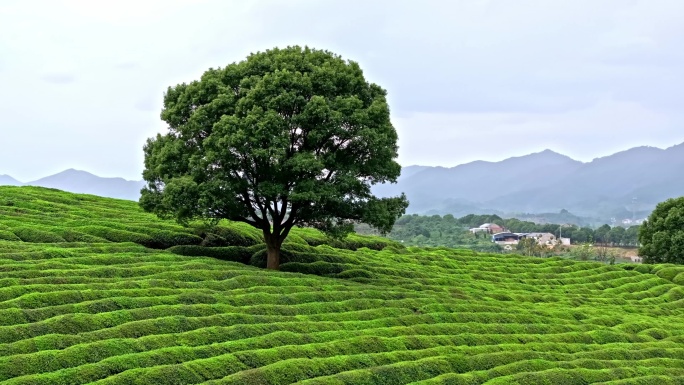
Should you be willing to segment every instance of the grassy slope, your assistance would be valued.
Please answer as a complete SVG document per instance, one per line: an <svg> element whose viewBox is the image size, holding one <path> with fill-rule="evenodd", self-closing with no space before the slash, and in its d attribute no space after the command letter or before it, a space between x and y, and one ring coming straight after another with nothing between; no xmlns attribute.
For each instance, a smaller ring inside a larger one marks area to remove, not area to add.
<svg viewBox="0 0 684 385"><path fill-rule="evenodd" d="M481 254L449 249L339 250L326 245L311 247L325 261L289 263L289 270L312 271L329 276L267 271L237 263L202 257L188 257L142 246L201 241L193 231L141 212L134 203L28 187L1 187L0 192L0 384L290 384L581 384L684 383L684 271L683 267L638 265L635 270L592 263ZM309 230L300 230L293 239L302 247L306 239L316 244L323 238ZM230 224L247 239L255 237L248 228Z"/></svg>

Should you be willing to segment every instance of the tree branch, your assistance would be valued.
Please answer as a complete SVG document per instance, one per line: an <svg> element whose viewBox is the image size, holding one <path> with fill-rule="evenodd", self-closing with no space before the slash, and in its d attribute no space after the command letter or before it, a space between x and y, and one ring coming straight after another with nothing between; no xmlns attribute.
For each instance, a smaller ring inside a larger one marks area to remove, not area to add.
<svg viewBox="0 0 684 385"><path fill-rule="evenodd" d="M249 192L247 190L243 190L241 194L242 194L243 198L243 203L249 212L252 217L256 220L259 217L254 209L254 205L252 201L249 196ZM260 218L263 219L265 218Z"/></svg>
<svg viewBox="0 0 684 385"><path fill-rule="evenodd" d="M283 223L284 218L287 214L287 197L283 197L280 201L281 205L279 209L277 201L273 201L276 208L277 220L278 223Z"/></svg>
<svg viewBox="0 0 684 385"><path fill-rule="evenodd" d="M260 229L262 228L262 224L244 217L236 217L235 219L238 221L246 223L256 228Z"/></svg>

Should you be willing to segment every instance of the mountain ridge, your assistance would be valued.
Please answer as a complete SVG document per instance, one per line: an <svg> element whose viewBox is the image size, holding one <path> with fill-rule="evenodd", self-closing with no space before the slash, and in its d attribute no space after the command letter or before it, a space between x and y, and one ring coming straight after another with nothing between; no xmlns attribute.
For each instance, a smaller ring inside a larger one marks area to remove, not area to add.
<svg viewBox="0 0 684 385"><path fill-rule="evenodd" d="M23 183L8 175L0 175L0 185L27 186L36 186L49 188L53 188L69 192L89 194L106 197L137 201L140 194L140 189L145 185L144 181L133 181L118 177L101 177L86 171L71 168L33 181Z"/></svg>
<svg viewBox="0 0 684 385"><path fill-rule="evenodd" d="M645 217L661 200L684 195L684 179L677 178L684 166L684 142L664 149L647 146L635 147L583 162L549 149L496 161L478 160L450 167L413 165L404 167L396 184L382 184L373 186L372 191L379 196L395 196L405 191L410 203L407 213L464 215L472 213L533 213L556 212L565 208L578 215L607 218L635 215ZM0 185L28 185L54 188L66 191L137 201L144 181L133 181L118 177L100 177L89 172L71 168L24 184L10 175L0 175Z"/></svg>
<svg viewBox="0 0 684 385"><path fill-rule="evenodd" d="M547 149L539 152L508 158L497 162L475 161L448 168L427 166L405 178L400 178L397 184L385 184L373 187L373 192L382 197L396 195L404 191L410 202L408 213L465 215L471 213L530 213L553 212L566 209L578 215L596 217L609 220L615 217L639 216L644 217L662 200L684 195L684 182L676 178L684 167L684 143L663 149L647 146L635 147L586 162L582 162Z"/></svg>
<svg viewBox="0 0 684 385"><path fill-rule="evenodd" d="M22 183L14 178L8 175L0 175L0 185L4 185L17 186L22 185Z"/></svg>

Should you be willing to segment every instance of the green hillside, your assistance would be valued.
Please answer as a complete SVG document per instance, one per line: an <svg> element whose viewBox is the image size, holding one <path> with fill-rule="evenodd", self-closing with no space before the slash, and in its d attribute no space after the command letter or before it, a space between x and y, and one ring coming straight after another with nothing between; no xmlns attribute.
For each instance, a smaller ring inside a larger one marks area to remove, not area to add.
<svg viewBox="0 0 684 385"><path fill-rule="evenodd" d="M407 248L380 238L353 236L343 240L330 240L315 231L300 228L285 245L283 271L269 271L248 265L264 262L258 232L241 224L223 223L216 230L197 225L187 228L140 211L136 203L32 187L0 187L0 384L323 384L684 384L684 267L667 265L628 265L623 267L558 259L482 254L464 250Z"/></svg>

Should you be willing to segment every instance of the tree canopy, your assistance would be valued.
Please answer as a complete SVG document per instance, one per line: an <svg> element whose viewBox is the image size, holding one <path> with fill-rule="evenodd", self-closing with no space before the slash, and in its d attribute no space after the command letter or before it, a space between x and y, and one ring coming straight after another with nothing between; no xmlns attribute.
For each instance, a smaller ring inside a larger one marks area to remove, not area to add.
<svg viewBox="0 0 684 385"><path fill-rule="evenodd" d="M641 244L639 254L644 258L644 262L651 263L669 263L684 264L684 197L673 199L669 199L658 204L647 220L642 225L639 232L639 240Z"/></svg>
<svg viewBox="0 0 684 385"><path fill-rule="evenodd" d="M335 235L350 232L354 223L363 222L386 233L409 204L404 196L380 199L372 195L370 188L375 183L395 182L401 170L397 161L397 133L390 121L390 113L384 88L366 81L359 65L330 52L295 46L251 54L243 61L205 72L200 80L169 87L165 95L161 117L168 125L169 132L149 139L144 147L145 165L143 176L148 185L142 190L140 204L146 210L184 222L196 218L227 219L245 222L263 231L268 253L267 268L278 268L280 247L293 226L311 226Z"/></svg>

